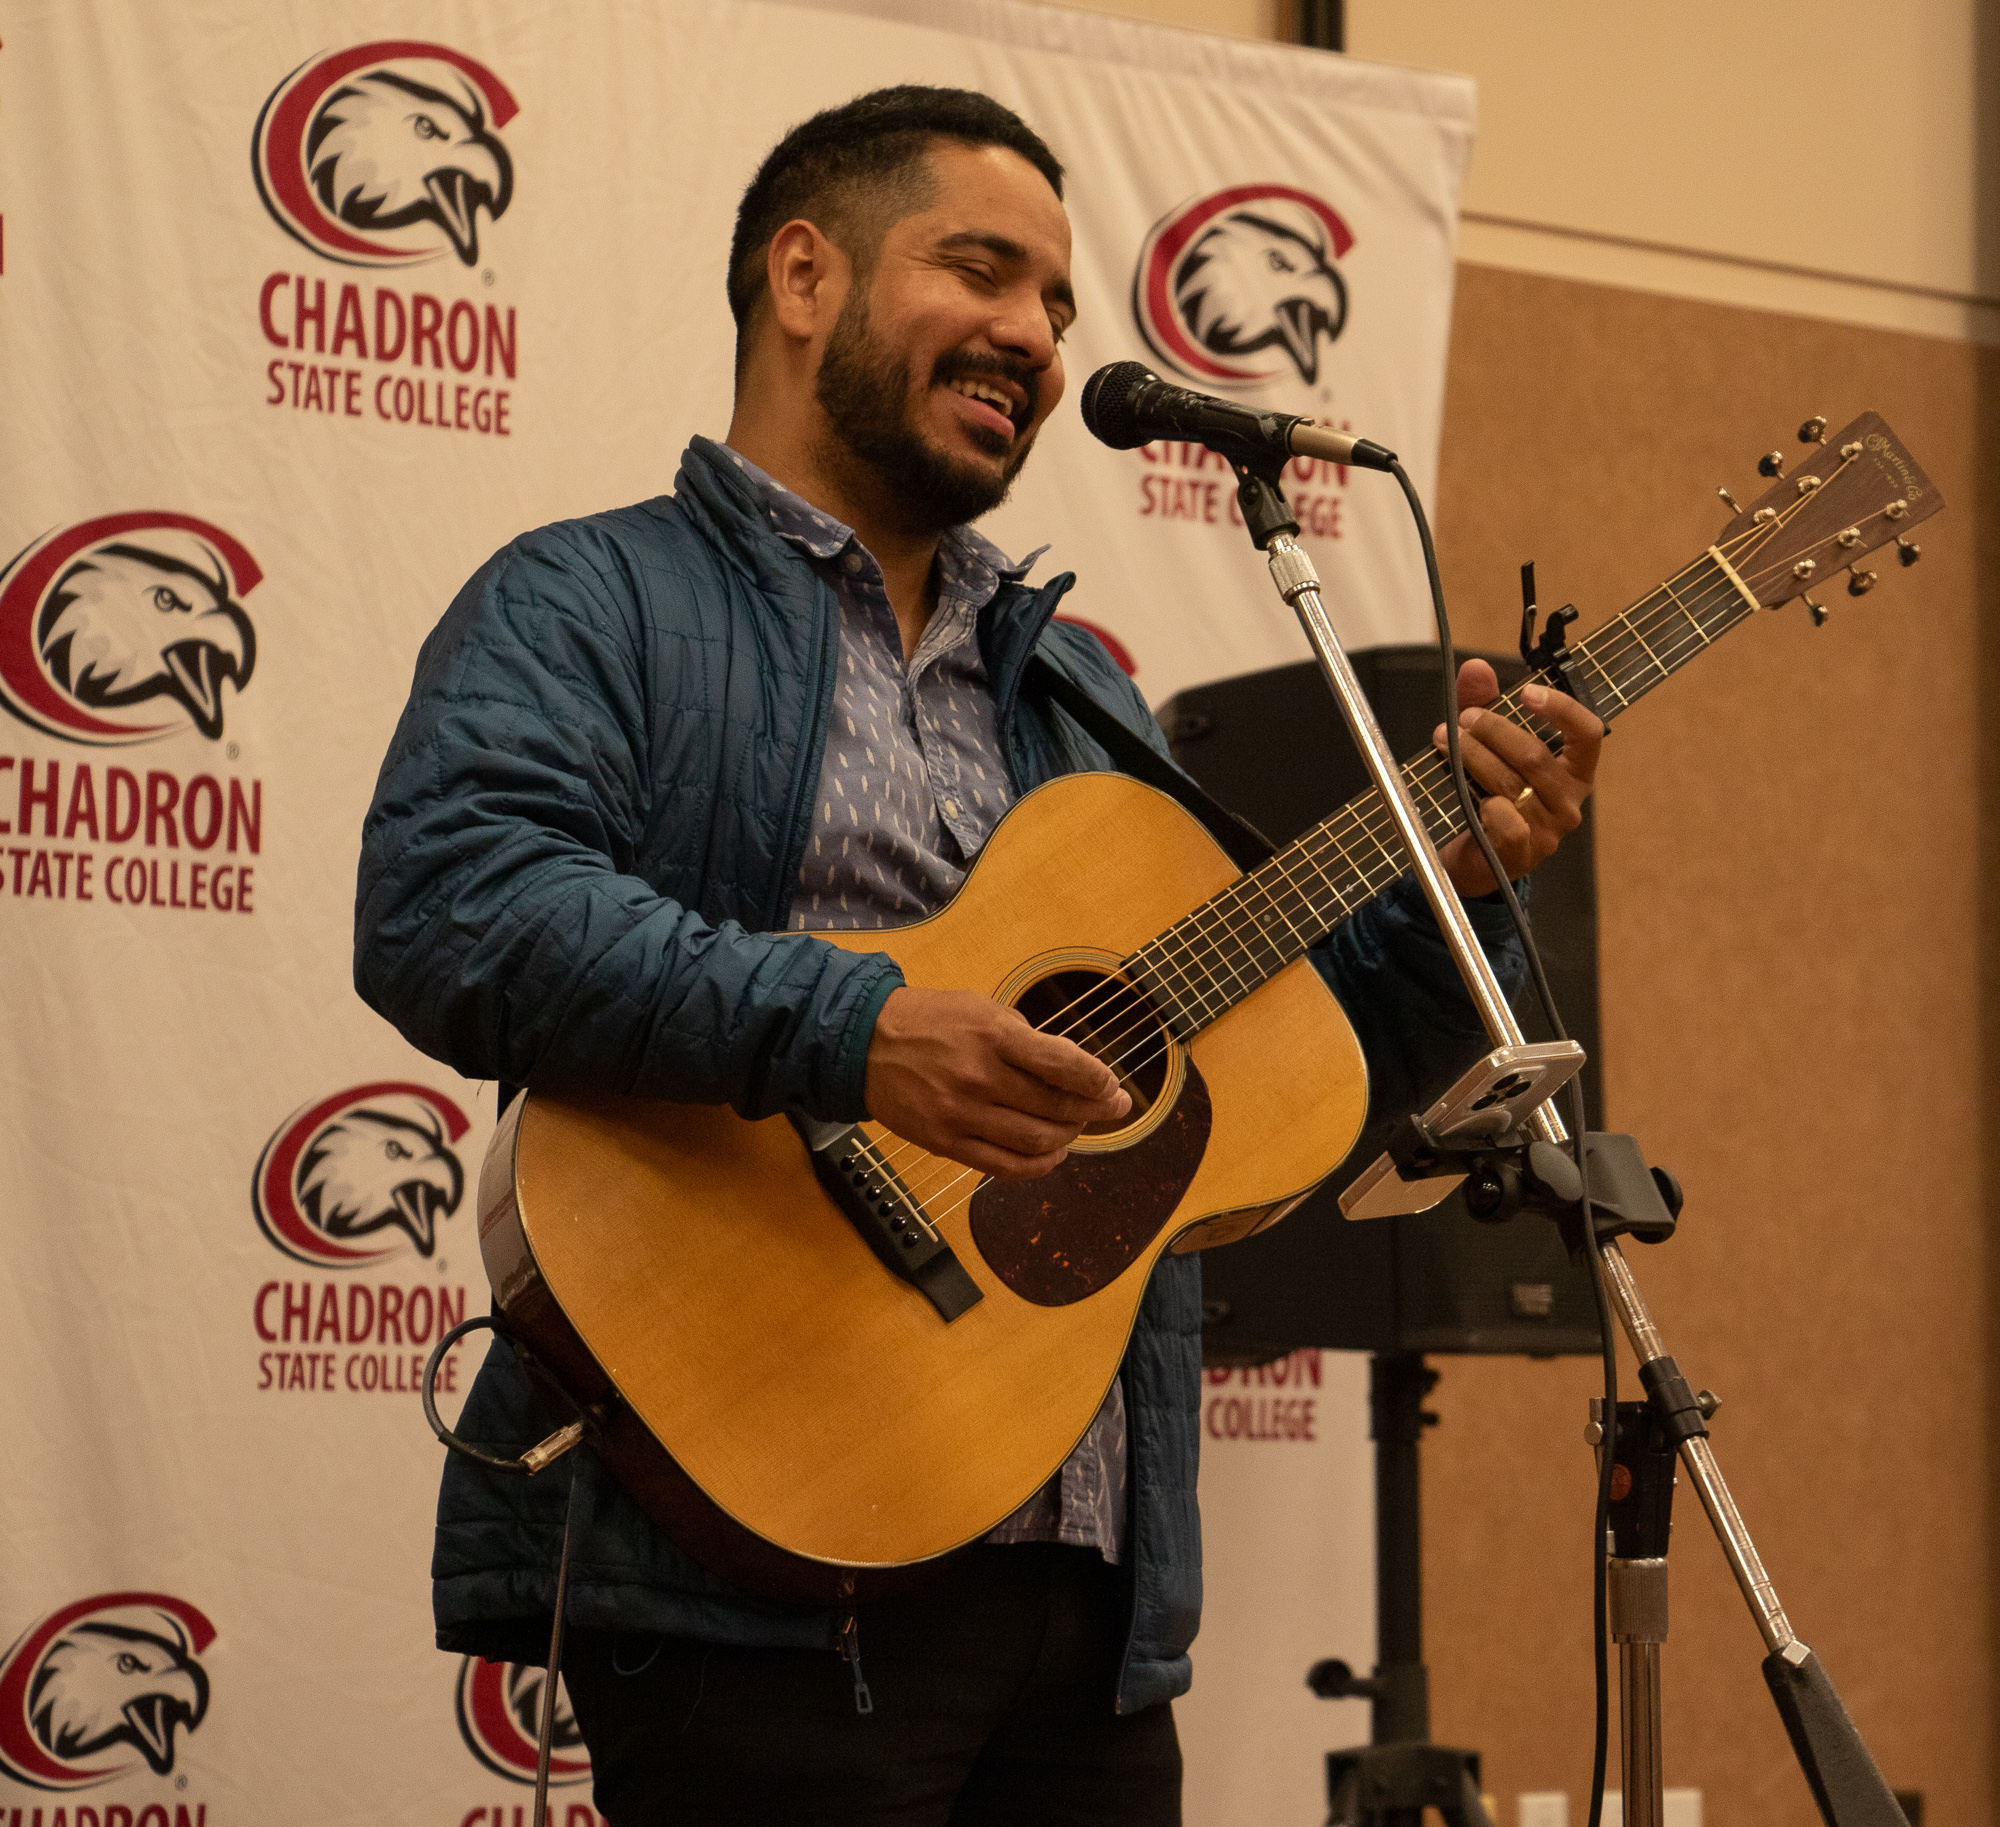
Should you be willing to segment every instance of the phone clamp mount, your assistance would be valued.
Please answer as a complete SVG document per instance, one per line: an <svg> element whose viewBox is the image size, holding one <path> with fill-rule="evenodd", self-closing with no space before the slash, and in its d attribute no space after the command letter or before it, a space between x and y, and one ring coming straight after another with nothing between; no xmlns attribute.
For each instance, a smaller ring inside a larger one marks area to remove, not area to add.
<svg viewBox="0 0 2000 1827"><path fill-rule="evenodd" d="M1384 1150L1404 1181L1424 1182L1462 1172L1461 1196L1470 1216L1482 1223L1501 1224L1526 1211L1554 1220L1573 1259L1584 1259L1583 1183L1570 1153L1520 1128L1489 1136L1464 1133L1433 1134L1417 1116L1406 1116L1391 1133ZM1652 1245L1672 1237L1684 1198L1676 1178L1664 1168L1648 1167L1633 1136L1587 1131L1584 1141L1589 1172L1591 1226L1600 1242L1627 1235Z"/></svg>

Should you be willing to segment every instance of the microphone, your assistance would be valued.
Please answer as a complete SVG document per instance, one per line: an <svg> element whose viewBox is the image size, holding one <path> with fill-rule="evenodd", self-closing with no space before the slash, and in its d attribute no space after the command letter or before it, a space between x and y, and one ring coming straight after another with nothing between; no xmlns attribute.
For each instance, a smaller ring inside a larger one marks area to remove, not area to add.
<svg viewBox="0 0 2000 1827"><path fill-rule="evenodd" d="M1233 460L1252 464L1306 455L1350 466L1387 470L1397 463L1396 454L1369 440L1332 430L1300 415L1267 412L1166 383L1136 360L1106 365L1091 376L1083 390L1080 410L1088 431L1113 449L1130 449L1159 438L1197 442Z"/></svg>

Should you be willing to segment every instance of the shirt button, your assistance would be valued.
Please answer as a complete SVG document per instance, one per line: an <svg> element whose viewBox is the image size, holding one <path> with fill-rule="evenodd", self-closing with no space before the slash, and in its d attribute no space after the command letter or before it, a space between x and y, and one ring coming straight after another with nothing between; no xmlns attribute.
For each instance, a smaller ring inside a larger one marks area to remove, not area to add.
<svg viewBox="0 0 2000 1827"><path fill-rule="evenodd" d="M863 561L860 554L850 551L843 559L844 568L850 573L858 573L862 568Z"/></svg>

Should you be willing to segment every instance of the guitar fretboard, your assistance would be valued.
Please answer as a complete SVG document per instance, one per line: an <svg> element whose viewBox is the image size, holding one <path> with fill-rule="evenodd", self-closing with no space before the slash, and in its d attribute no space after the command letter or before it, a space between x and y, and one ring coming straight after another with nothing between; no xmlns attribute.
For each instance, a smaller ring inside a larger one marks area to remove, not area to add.
<svg viewBox="0 0 2000 1827"><path fill-rule="evenodd" d="M1402 843L1380 794L1372 787L1131 955L1123 964L1178 1039L1187 1040L1269 979L1403 873L1407 865ZM1569 651L1600 715L1611 721L1753 612L1758 605L1715 548ZM1403 764L1402 772L1432 843L1441 845L1466 828L1444 754L1432 749ZM1518 687L1489 706L1558 752L1561 734L1521 704Z"/></svg>

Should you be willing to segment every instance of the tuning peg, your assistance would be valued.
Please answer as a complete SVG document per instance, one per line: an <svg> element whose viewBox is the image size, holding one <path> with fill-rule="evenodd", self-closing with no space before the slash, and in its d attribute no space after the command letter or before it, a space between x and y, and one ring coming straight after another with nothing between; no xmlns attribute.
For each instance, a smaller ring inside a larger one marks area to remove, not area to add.
<svg viewBox="0 0 2000 1827"><path fill-rule="evenodd" d="M1864 596L1874 587L1878 580L1877 574L1872 571L1856 571L1850 566L1850 581L1848 587L1848 594L1853 597Z"/></svg>
<svg viewBox="0 0 2000 1827"><path fill-rule="evenodd" d="M1802 423L1798 431L1798 438L1801 443L1810 444L1816 443L1823 444L1827 420L1823 415L1816 415Z"/></svg>
<svg viewBox="0 0 2000 1827"><path fill-rule="evenodd" d="M1922 550L1921 546L1905 537L1899 537L1897 541L1899 563L1906 568L1915 564L1920 559Z"/></svg>
<svg viewBox="0 0 2000 1827"><path fill-rule="evenodd" d="M1815 627L1823 627L1828 620L1829 612L1827 608L1807 597L1803 599Z"/></svg>
<svg viewBox="0 0 2000 1827"><path fill-rule="evenodd" d="M1758 470L1761 475L1773 478L1781 476L1784 470L1784 454L1780 451L1772 451L1763 456L1758 463Z"/></svg>
<svg viewBox="0 0 2000 1827"><path fill-rule="evenodd" d="M1717 494L1733 513L1741 513L1740 505L1729 489L1725 486L1718 486Z"/></svg>

